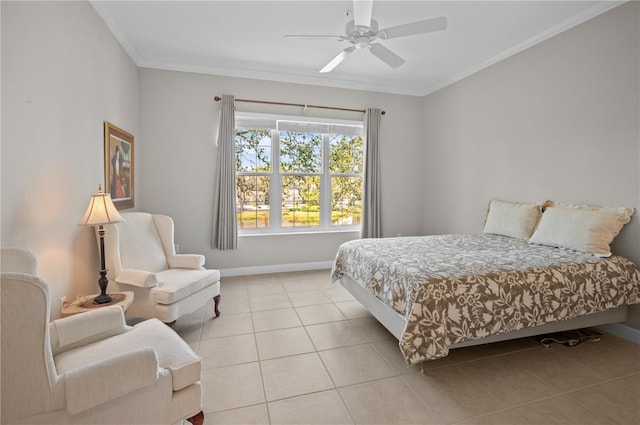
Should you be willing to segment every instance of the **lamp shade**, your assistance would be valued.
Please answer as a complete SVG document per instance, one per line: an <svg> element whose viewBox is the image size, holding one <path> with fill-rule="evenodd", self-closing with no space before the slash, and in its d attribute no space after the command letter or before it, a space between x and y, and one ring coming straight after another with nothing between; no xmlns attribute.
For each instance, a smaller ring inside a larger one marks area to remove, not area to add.
<svg viewBox="0 0 640 425"><path fill-rule="evenodd" d="M79 224L88 226L93 225L98 225L119 222L124 220L122 216L120 215L112 201L109 193L103 193L100 185L99 188L98 193L91 196L89 205L82 219Z"/></svg>

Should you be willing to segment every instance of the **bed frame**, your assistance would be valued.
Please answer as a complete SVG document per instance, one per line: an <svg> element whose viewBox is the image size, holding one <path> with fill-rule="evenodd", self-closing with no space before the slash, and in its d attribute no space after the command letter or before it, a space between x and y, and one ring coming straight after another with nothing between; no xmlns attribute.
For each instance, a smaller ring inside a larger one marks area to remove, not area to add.
<svg viewBox="0 0 640 425"><path fill-rule="evenodd" d="M459 348L496 342L544 334L603 325L625 321L627 316L627 306L620 306L609 310L578 317L573 319L554 322L530 328L523 329L509 333L493 335L479 339L454 344L449 348ZM343 275L340 280L341 285L357 299L396 339L400 340L402 336L406 323L403 317L357 283L349 276Z"/></svg>

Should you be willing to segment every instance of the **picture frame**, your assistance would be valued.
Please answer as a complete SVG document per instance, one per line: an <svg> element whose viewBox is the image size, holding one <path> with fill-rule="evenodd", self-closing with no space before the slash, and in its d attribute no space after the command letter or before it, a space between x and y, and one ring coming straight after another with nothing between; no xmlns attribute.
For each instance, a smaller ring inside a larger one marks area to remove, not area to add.
<svg viewBox="0 0 640 425"><path fill-rule="evenodd" d="M134 162L134 136L109 122L104 121L104 148L105 192L110 193L114 204L118 210L130 208L134 207L134 191L135 185Z"/></svg>

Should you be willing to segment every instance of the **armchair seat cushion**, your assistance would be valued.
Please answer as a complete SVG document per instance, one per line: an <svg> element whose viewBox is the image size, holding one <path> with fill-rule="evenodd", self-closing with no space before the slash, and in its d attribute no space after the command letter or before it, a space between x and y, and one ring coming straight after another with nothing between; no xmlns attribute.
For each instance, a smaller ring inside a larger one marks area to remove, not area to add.
<svg viewBox="0 0 640 425"><path fill-rule="evenodd" d="M179 391L199 381L201 376L201 362L199 357L181 337L157 319L149 319L134 326L132 330L103 340L92 344L61 353L55 357L55 363L58 374L63 374L80 366L95 362L104 362L121 353L151 347L157 355L159 368L167 369L171 374L173 391Z"/></svg>
<svg viewBox="0 0 640 425"><path fill-rule="evenodd" d="M170 305L197 292L206 287L220 280L220 274L218 270L203 270L181 269L168 269L156 273L156 277L158 282L158 287L154 289L155 295L155 301L160 304Z"/></svg>

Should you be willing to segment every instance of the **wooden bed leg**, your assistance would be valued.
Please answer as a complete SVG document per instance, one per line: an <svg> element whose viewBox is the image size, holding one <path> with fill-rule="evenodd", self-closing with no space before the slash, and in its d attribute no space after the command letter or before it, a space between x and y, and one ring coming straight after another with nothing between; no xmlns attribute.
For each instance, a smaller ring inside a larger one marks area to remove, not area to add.
<svg viewBox="0 0 640 425"><path fill-rule="evenodd" d="M187 421L195 425L203 425L204 421L204 415L203 411L200 411L200 412L193 416L187 419Z"/></svg>
<svg viewBox="0 0 640 425"><path fill-rule="evenodd" d="M214 302L214 306L215 316L218 317L220 316L219 306L221 297L221 295L218 295L213 298Z"/></svg>

